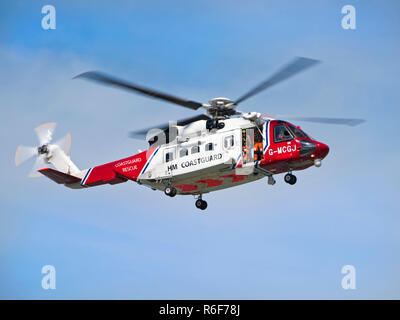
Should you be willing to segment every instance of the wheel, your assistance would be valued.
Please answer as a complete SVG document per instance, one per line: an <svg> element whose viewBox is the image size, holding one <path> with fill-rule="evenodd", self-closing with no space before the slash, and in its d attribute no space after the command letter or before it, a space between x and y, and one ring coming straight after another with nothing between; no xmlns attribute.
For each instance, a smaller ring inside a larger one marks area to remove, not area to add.
<svg viewBox="0 0 400 320"><path fill-rule="evenodd" d="M164 189L164 193L168 196L170 196L170 195L172 191L172 187L168 186Z"/></svg>
<svg viewBox="0 0 400 320"><path fill-rule="evenodd" d="M294 185L296 183L297 179L295 175L289 173L284 176L284 181L289 184Z"/></svg>
<svg viewBox="0 0 400 320"><path fill-rule="evenodd" d="M284 180L286 183L290 183L291 179L291 177L292 175L288 173L289 174L287 174L284 176Z"/></svg>
<svg viewBox="0 0 400 320"><path fill-rule="evenodd" d="M200 199L198 199L197 201L196 199L195 205L198 209L205 210L207 207L207 202Z"/></svg>
<svg viewBox="0 0 400 320"><path fill-rule="evenodd" d="M199 200L196 200L195 204L196 208L199 208L200 209L202 205L202 201L203 202L201 199L197 199Z"/></svg>
<svg viewBox="0 0 400 320"><path fill-rule="evenodd" d="M218 122L217 127L219 129L223 129L225 127L225 123L223 122Z"/></svg>
<svg viewBox="0 0 400 320"><path fill-rule="evenodd" d="M173 187L170 189L172 189L170 195L170 197L175 197L177 193L177 189Z"/></svg>
<svg viewBox="0 0 400 320"><path fill-rule="evenodd" d="M177 192L176 188L169 186L168 186L164 189L164 193L168 196L173 197L177 194Z"/></svg>

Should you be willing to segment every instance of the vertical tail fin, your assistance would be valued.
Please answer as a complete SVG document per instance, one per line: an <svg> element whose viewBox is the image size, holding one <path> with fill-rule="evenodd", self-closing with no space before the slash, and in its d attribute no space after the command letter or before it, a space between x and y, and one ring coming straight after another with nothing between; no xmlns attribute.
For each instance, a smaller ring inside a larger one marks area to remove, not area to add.
<svg viewBox="0 0 400 320"><path fill-rule="evenodd" d="M48 144L48 154L46 155L47 161L53 165L59 171L68 174L79 176L81 172L77 166L72 162L70 158L58 145L54 144L50 144L49 146Z"/></svg>

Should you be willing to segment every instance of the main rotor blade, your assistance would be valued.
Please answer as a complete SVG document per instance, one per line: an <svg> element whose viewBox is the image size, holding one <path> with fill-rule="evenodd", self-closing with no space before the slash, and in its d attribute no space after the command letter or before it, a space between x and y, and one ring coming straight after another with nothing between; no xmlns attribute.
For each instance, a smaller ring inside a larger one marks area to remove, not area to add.
<svg viewBox="0 0 400 320"><path fill-rule="evenodd" d="M151 89L143 87L133 83L115 78L100 72L94 71L89 71L74 77L75 78L81 78L90 80L104 84L113 86L133 91L151 97L156 98L185 107L191 109L196 110L203 106L203 104L198 102L193 101L181 98L164 93Z"/></svg>
<svg viewBox="0 0 400 320"><path fill-rule="evenodd" d="M165 123L160 125L129 132L129 136L132 138L136 138L141 139L146 138L147 135L154 136L161 132L166 131L169 127L169 123ZM210 117L204 114L201 114L196 116L176 121L176 125L179 126L184 126L196 121L201 120L207 120L211 119Z"/></svg>
<svg viewBox="0 0 400 320"><path fill-rule="evenodd" d="M363 119L342 118L333 118L313 117L289 117L289 119L293 120L318 123L330 124L343 125L352 126L356 126L366 121Z"/></svg>
<svg viewBox="0 0 400 320"><path fill-rule="evenodd" d="M247 93L242 96L235 101L236 105L256 94L272 86L289 78L302 71L303 71L320 62L320 61L308 58L300 57L295 58L295 59L272 76Z"/></svg>
<svg viewBox="0 0 400 320"><path fill-rule="evenodd" d="M284 115L278 117L286 120L290 120L301 121L319 123L330 124L343 125L352 126L356 126L366 121L364 119L344 118L337 118L315 117L308 117L286 116L282 116ZM268 117L277 118L277 116L275 115L263 115L261 116Z"/></svg>

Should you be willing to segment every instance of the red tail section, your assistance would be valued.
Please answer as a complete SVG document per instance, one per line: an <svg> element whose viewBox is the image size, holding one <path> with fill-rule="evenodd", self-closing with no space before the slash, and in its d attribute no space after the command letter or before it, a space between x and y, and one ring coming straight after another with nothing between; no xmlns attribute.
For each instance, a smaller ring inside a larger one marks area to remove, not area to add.
<svg viewBox="0 0 400 320"><path fill-rule="evenodd" d="M89 169L81 184L83 186L95 186L105 184L115 184L125 182L129 179L130 180L136 181L141 173L145 171L153 155L157 152L158 148L153 148L153 149L145 151L133 156L98 166Z"/></svg>

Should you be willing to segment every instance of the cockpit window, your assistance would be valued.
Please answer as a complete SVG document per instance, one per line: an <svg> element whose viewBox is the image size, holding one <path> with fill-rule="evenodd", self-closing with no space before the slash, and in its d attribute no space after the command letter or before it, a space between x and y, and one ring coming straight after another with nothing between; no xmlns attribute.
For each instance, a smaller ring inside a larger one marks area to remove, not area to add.
<svg viewBox="0 0 400 320"><path fill-rule="evenodd" d="M275 143L280 142L291 140L293 139L293 135L291 133L285 125L278 125L274 127L274 139Z"/></svg>
<svg viewBox="0 0 400 320"><path fill-rule="evenodd" d="M308 137L306 133L305 133L300 129L294 126L290 125L289 128L295 137L296 138L306 138Z"/></svg>

